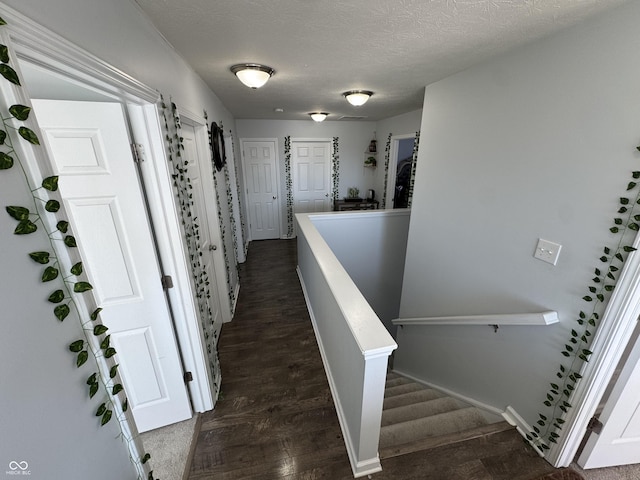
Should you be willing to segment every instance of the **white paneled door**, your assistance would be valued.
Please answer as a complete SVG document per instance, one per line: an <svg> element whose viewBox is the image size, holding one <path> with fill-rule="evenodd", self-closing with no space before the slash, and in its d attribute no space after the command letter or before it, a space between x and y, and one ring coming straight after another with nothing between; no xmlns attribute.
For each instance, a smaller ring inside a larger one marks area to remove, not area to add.
<svg viewBox="0 0 640 480"><path fill-rule="evenodd" d="M280 219L279 212L280 208L277 175L276 140L242 140L242 144L244 173L247 196L247 207L249 219L251 240L275 239L280 237Z"/></svg>
<svg viewBox="0 0 640 480"><path fill-rule="evenodd" d="M292 141L292 176L294 207L295 213L303 213L322 212L330 210L330 172L331 142L327 141L308 142Z"/></svg>
<svg viewBox="0 0 640 480"><path fill-rule="evenodd" d="M585 469L640 463L640 340L636 332L629 355L618 377L615 382L599 418L603 426L600 433L591 432L577 463Z"/></svg>
<svg viewBox="0 0 640 480"><path fill-rule="evenodd" d="M98 305L103 308L100 318L109 329L112 344L116 349L119 368L137 428L142 432L190 418L192 413L184 381L178 349L167 302L161 283L161 274L132 154L122 104L106 103L33 100L34 110L52 160L55 173L60 177L59 188L74 234L77 238L81 256Z"/></svg>

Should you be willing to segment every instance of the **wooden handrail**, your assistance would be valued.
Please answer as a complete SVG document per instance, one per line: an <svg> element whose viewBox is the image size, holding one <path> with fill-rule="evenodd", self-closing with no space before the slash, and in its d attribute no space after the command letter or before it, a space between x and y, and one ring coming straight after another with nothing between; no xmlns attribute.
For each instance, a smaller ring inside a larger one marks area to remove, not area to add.
<svg viewBox="0 0 640 480"><path fill-rule="evenodd" d="M545 312L531 313L483 315L451 316L428 317L416 318L400 318L392 320L393 325L479 325L549 325L559 322L557 311L543 311Z"/></svg>

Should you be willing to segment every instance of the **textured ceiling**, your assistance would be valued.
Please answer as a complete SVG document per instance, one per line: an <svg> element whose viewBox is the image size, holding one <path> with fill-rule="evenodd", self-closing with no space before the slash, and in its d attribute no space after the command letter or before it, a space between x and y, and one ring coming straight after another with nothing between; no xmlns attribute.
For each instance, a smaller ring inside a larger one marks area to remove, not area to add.
<svg viewBox="0 0 640 480"><path fill-rule="evenodd" d="M263 0L135 0L165 37L202 77L237 119L308 119L308 113L314 111L331 112L329 120L357 116L377 120L421 108L424 86L466 68L486 58L575 24L596 13L620 4L626 0ZM241 84L228 69L232 64L246 62L267 64L276 70L274 77L261 89L251 90ZM340 94L350 89L368 89L376 93L363 107L351 107ZM284 109L284 113L274 113L277 107Z"/></svg>

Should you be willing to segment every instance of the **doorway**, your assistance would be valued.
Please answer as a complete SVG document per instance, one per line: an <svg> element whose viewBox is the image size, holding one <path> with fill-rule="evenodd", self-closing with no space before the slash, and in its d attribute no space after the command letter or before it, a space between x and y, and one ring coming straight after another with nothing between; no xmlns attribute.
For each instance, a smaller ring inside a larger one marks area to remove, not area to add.
<svg viewBox="0 0 640 480"><path fill-rule="evenodd" d="M331 156L331 142L327 140L308 141L295 139L291 141L292 159L292 190L294 206L294 213L313 213L330 211L330 202L331 178L330 174Z"/></svg>
<svg viewBox="0 0 640 480"><path fill-rule="evenodd" d="M387 176L388 179L386 197L386 204L391 205L393 209L400 208L408 208L410 200L410 184L415 142L415 135L400 135L391 137L391 146Z"/></svg>

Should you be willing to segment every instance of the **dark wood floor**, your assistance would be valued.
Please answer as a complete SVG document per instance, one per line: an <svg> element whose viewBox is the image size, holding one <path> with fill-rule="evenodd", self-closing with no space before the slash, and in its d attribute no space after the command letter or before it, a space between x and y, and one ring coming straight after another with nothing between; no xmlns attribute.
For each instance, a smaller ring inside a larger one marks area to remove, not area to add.
<svg viewBox="0 0 640 480"><path fill-rule="evenodd" d="M310 320L296 273L296 240L268 240L251 243L247 261L241 268L241 290L234 321L223 326L219 343L219 353L222 370L222 394L214 410L204 414L189 474L189 480L216 479L353 479L352 473ZM495 480L530 480L554 469L522 441L514 430L457 444L383 460L383 471L372 476L373 479Z"/></svg>

